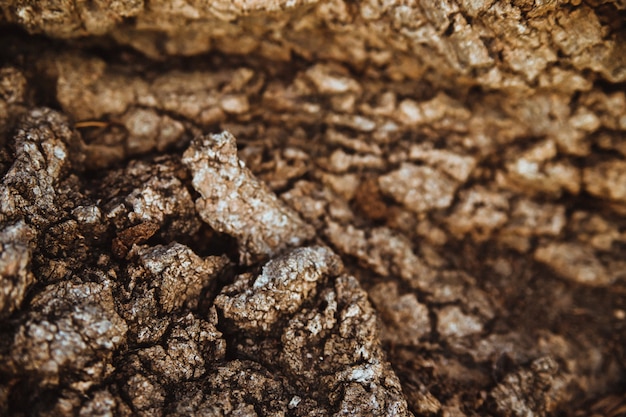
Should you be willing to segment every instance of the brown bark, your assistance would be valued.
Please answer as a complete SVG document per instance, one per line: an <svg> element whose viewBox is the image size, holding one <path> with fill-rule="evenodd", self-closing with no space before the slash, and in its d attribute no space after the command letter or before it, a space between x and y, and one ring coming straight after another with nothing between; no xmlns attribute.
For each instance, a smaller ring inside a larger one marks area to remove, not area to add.
<svg viewBox="0 0 626 417"><path fill-rule="evenodd" d="M626 293L626 5L619 1L491 2L447 1L181 1L99 0L90 2L9 0L0 9L0 415L199 415L397 415L484 416L620 415L624 413Z"/></svg>

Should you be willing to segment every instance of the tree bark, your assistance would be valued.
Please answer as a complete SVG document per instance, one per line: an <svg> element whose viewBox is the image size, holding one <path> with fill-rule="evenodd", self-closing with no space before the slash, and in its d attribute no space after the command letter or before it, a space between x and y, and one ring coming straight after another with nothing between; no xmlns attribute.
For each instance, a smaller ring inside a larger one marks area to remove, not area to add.
<svg viewBox="0 0 626 417"><path fill-rule="evenodd" d="M9 0L0 5L0 314L0 414L9 416L202 415L550 416L621 415L625 410L626 342L626 4L619 1L534 2L279 0L220 1L100 0L90 2Z"/></svg>

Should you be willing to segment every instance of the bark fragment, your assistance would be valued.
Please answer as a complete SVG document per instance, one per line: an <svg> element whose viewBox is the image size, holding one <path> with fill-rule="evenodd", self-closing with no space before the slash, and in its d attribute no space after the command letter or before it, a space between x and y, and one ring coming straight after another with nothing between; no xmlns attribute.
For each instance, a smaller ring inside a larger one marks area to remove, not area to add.
<svg viewBox="0 0 626 417"><path fill-rule="evenodd" d="M434 209L439 209L448 207L451 203L458 184L454 181L443 174L428 167L421 167L406 163L402 165L399 169L379 178L379 186L384 193L389 195L409 209L418 213Z"/></svg>
<svg viewBox="0 0 626 417"><path fill-rule="evenodd" d="M564 400L565 390L568 380L560 374L558 365L550 356L534 360L527 369L521 369L514 373L507 375L504 379L491 393L499 413L504 416L519 416L532 415L545 416L554 414L557 404Z"/></svg>
<svg viewBox="0 0 626 417"><path fill-rule="evenodd" d="M33 239L36 232L22 221L12 224L6 224L5 228L0 232L0 316L6 316L18 308L24 299L27 289L35 282L35 277L30 268L30 264L32 257L32 253Z"/></svg>
<svg viewBox="0 0 626 417"><path fill-rule="evenodd" d="M202 195L196 202L196 208L202 219L217 231L227 233L237 238L240 245L240 260L248 264L277 254L285 248L299 246L313 237L314 230L301 220L297 214L287 207L270 192L264 184L255 179L245 165L237 156L235 138L229 133L224 133L197 138L183 156L183 162L193 173L192 185Z"/></svg>
<svg viewBox="0 0 626 417"><path fill-rule="evenodd" d="M267 263L263 268L262 273L251 282L248 276L241 276L230 286L225 287L215 301L216 306L221 310L226 318L232 319L239 328L252 331L259 330L266 333L283 315L292 314L299 309L306 299L314 296L317 285L323 283L324 279L338 275L342 268L340 260L332 251L323 247L303 247L290 252L282 257L275 258Z"/></svg>
<svg viewBox="0 0 626 417"><path fill-rule="evenodd" d="M112 370L109 365L114 351L126 342L127 325L115 311L112 289L113 283L105 278L99 283L94 282L84 283L67 281L48 286L32 300L30 313L23 317L10 344L10 351L3 359L0 370L15 377L26 374L44 386L62 384L83 392L110 375Z"/></svg>

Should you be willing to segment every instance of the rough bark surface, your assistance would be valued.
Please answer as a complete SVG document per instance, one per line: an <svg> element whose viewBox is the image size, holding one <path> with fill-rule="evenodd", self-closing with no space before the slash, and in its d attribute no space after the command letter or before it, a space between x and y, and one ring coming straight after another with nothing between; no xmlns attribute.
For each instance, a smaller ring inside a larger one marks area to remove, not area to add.
<svg viewBox="0 0 626 417"><path fill-rule="evenodd" d="M50 1L8 0L0 8L0 415L15 416L552 416L622 415L626 414L626 6L622 1L373 1L316 0L182 1L143 0Z"/></svg>

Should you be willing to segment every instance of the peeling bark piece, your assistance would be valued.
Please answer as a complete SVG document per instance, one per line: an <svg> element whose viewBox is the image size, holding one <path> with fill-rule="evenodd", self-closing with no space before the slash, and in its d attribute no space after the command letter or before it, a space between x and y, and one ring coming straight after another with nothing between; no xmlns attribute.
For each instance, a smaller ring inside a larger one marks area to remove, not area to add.
<svg viewBox="0 0 626 417"><path fill-rule="evenodd" d="M381 169L385 166L385 162L380 156L365 154L360 154L352 155L348 154L339 148L331 154L327 162L324 161L330 171L342 174L348 171L356 168L367 169Z"/></svg>
<svg viewBox="0 0 626 417"><path fill-rule="evenodd" d="M128 108L136 97L138 90L146 90L146 82L135 77L129 79L113 72L107 72L107 63L102 59L93 57L85 58L72 55L62 55L57 57L54 64L58 72L56 88L57 99L65 111L72 115L78 120L96 120L108 114L121 114Z"/></svg>
<svg viewBox="0 0 626 417"><path fill-rule="evenodd" d="M328 95L345 93L350 92L360 94L361 90L359 83L350 77L348 71L337 65L334 66L321 64L317 64L307 70L305 74L314 85L319 93L323 95Z"/></svg>
<svg viewBox="0 0 626 417"><path fill-rule="evenodd" d="M192 196L179 177L185 175L184 167L177 158L165 157L158 157L152 160L133 160L123 169L111 171L99 185L104 211L104 216L114 224L118 235L113 241L113 252L120 257L125 257L134 244L143 243L155 234L166 242L175 241L181 242L197 233L202 223L194 208Z"/></svg>
<svg viewBox="0 0 626 417"><path fill-rule="evenodd" d="M232 319L239 328L252 331L257 330L267 333L282 316L294 313L311 294L324 278L337 276L343 268L340 258L329 249L320 246L296 249L282 256L269 261L263 268L262 273L249 285L249 276L245 275L240 276L235 283L224 288L221 294L215 299L215 305L222 310L225 317Z"/></svg>
<svg viewBox="0 0 626 417"><path fill-rule="evenodd" d="M538 416L543 417L553 415L559 405L567 401L570 395L567 390L568 378L560 371L557 363L550 357L545 357L534 360L528 367L507 375L492 391L490 395L499 416L510 417Z"/></svg>
<svg viewBox="0 0 626 417"><path fill-rule="evenodd" d="M335 281L338 309L338 322L331 336L323 342L324 352L324 364L332 374L321 378L327 388L331 402L338 400L334 416L361 415L386 416L411 416L402 393L399 381L384 357L376 324L376 313L367 299L367 295L353 276L342 275Z"/></svg>
<svg viewBox="0 0 626 417"><path fill-rule="evenodd" d="M65 117L59 113L48 109L42 108L32 110L23 118L15 136L15 161L0 183L0 221L4 221L9 218L25 217L28 223L44 228L59 208L57 197L58 192L55 188L61 177L71 167L68 151L68 144L73 141L73 133L70 129Z"/></svg>
<svg viewBox="0 0 626 417"><path fill-rule="evenodd" d="M508 218L509 203L506 195L493 191L481 186L478 186L471 189L460 192L459 201L455 206L453 214L446 219L450 231L459 238L469 233L476 241L481 242L487 240L491 235L494 230L499 228L507 222Z"/></svg>
<svg viewBox="0 0 626 417"><path fill-rule="evenodd" d="M197 305L201 291L218 275L229 261L225 256L221 257L213 256L203 259L198 256L190 249L180 243L174 243L167 246L146 247L140 248L136 251L139 258L140 268L131 270L131 276L148 281L150 286L158 289L158 301L162 312L170 313L181 308L184 304L193 309ZM147 279L146 275L152 276L152 280Z"/></svg>
<svg viewBox="0 0 626 417"><path fill-rule="evenodd" d="M81 212L80 208L90 204L81 192L78 178L74 173L80 170L83 159L80 140L70 126L66 117L55 111L45 108L34 108L24 115L17 125L13 139L14 156L0 183L0 230L11 224L23 222L29 226L33 235L29 240L33 243L33 264L37 265L34 273L39 281L49 282L72 275L72 270L82 271L86 268L82 263L88 258L87 246L94 244L107 227L102 227L98 218ZM0 152L0 160L4 159L3 148ZM19 242L24 239L16 236Z"/></svg>
<svg viewBox="0 0 626 417"><path fill-rule="evenodd" d="M389 173L379 178L379 185L382 192L394 198L397 202L401 203L408 209L417 213L425 212L434 209L439 209L448 207L452 202L458 183L450 178L446 175L427 166L418 166L408 163L403 163L399 169Z"/></svg>
<svg viewBox="0 0 626 417"><path fill-rule="evenodd" d="M111 289L113 283L105 279L100 283L77 283L66 281L48 286L31 301L32 309L14 335L10 352L0 360L0 370L15 377L29 375L35 376L40 384L70 384L77 389L86 390L92 385L98 383L112 371L109 365L114 351L126 342L127 325L117 313Z"/></svg>
<svg viewBox="0 0 626 417"><path fill-rule="evenodd" d="M576 195L581 189L580 169L566 159L558 159L557 141L546 139L538 142L520 155L516 152L512 152L506 163L506 173L499 172L497 180L508 188L516 188L527 194L546 194L558 197L565 191ZM574 134L561 134L571 140Z"/></svg>
<svg viewBox="0 0 626 417"><path fill-rule="evenodd" d="M128 155L145 154L155 149L162 151L179 140L185 130L182 123L167 116L160 115L153 109L130 108L123 116L122 121L126 128L128 135L126 139L126 151Z"/></svg>
<svg viewBox="0 0 626 417"><path fill-rule="evenodd" d="M330 241L341 253L356 257L362 265L383 276L398 275L409 283L412 287L427 291L435 279L437 273L413 252L411 242L401 235L388 228L382 227L372 229L367 231L350 226L344 226L329 220L326 234Z"/></svg>
<svg viewBox="0 0 626 417"><path fill-rule="evenodd" d="M453 178L461 182L466 182L470 175L476 166L477 162L475 157L463 155L440 149L433 149L420 145L412 145L408 154L410 159L424 161L436 168L440 169Z"/></svg>
<svg viewBox="0 0 626 417"><path fill-rule="evenodd" d="M217 231L229 234L238 239L240 246L240 257L242 262L249 264L275 255L287 247L299 246L314 236L314 229L283 203L261 182L257 180L238 158L234 136L227 132L197 138L183 155L183 162L193 173L193 185L202 197L196 200L196 208L203 220Z"/></svg>
<svg viewBox="0 0 626 417"><path fill-rule="evenodd" d="M552 243L546 246L539 247L534 254L535 260L548 265L556 272L564 278L583 284L595 286L606 286L611 284L617 277L612 275L589 247L581 245L577 243L562 242L558 243Z"/></svg>
<svg viewBox="0 0 626 417"><path fill-rule="evenodd" d="M564 205L550 204L540 204L534 201L526 199L520 199L513 204L510 221L506 228L508 232L524 236L543 235L558 236L566 225L566 214Z"/></svg>
<svg viewBox="0 0 626 417"><path fill-rule="evenodd" d="M614 159L615 160L606 161L592 167L584 169L583 180L585 188L589 193L598 197L615 201L622 205L626 205L626 161Z"/></svg>
<svg viewBox="0 0 626 417"><path fill-rule="evenodd" d="M380 343L376 314L368 300L367 294L353 277L344 274L338 277L315 298L310 300L309 305L294 315L284 328L280 341L279 369L287 370L290 380L294 380L299 393L310 392L310 396L301 398L302 404L295 409L299 415L336 415L410 416L398 379L384 356ZM313 407L315 414L307 414L307 407Z"/></svg>
<svg viewBox="0 0 626 417"><path fill-rule="evenodd" d="M511 216L506 226L502 228L497 238L502 242L522 253L528 251L532 246L531 238L538 236L558 236L562 231L567 223L565 209L564 205L550 204L540 204L534 201L527 199L520 199L512 204Z"/></svg>
<svg viewBox="0 0 626 417"><path fill-rule="evenodd" d="M137 256L136 264L129 265L128 272L130 279L127 285L129 289L128 301L121 306L121 313L128 322L130 341L138 343L156 343L163 335L173 317L171 313L179 312L184 308L193 309L198 306L202 292L211 289L211 285L229 261L225 256L220 257L212 256L203 259L195 254L190 248L178 243L173 243L167 246L136 247L133 254Z"/></svg>
<svg viewBox="0 0 626 417"><path fill-rule="evenodd" d="M22 221L12 224L7 224L4 228L0 230L0 318L6 317L20 306L28 289L36 280L30 269L30 265L32 254L32 248L36 232Z"/></svg>
<svg viewBox="0 0 626 417"><path fill-rule="evenodd" d="M471 315L464 314L458 306L448 306L438 311L437 318L437 329L440 335L446 338L459 337L463 337L482 332L483 328L483 325L478 318Z"/></svg>

